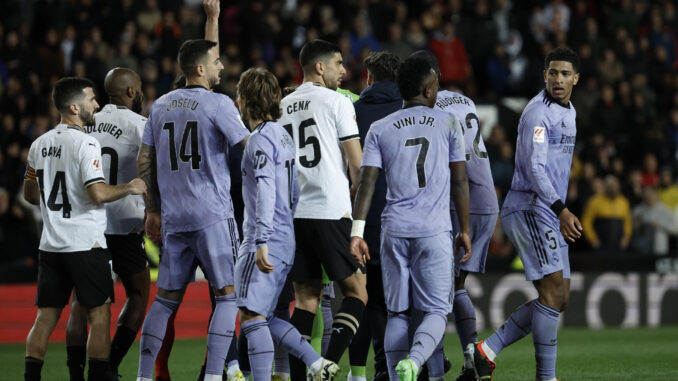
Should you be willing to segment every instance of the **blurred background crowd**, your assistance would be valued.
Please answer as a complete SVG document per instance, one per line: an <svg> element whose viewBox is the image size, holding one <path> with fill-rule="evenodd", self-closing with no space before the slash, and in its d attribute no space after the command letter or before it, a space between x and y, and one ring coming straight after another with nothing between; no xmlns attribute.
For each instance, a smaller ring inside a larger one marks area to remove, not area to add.
<svg viewBox="0 0 678 381"><path fill-rule="evenodd" d="M274 73L283 87L301 82L302 74L296 59L302 44L319 37L340 45L348 72L342 86L358 94L365 87L366 71L362 61L370 51L389 50L404 58L418 49L430 49L439 57L444 87L461 91L481 105L495 105L500 110L497 123L484 129L500 203L511 183L517 121L522 109L505 105L525 102L543 88L543 58L554 47L568 45L582 56L581 77L572 98L577 111L578 136L570 185L566 204L582 220L585 237L572 247L572 252L642 255L676 255L678 228L678 188L675 177L678 158L678 56L676 40L678 16L677 1L645 0L432 0L238 1L223 1L220 22L221 47L225 69L220 90L232 96L240 73L249 66L265 66ZM27 152L32 141L59 122L50 98L51 85L65 75L85 76L96 83L99 103L104 106L103 78L108 70L117 66L129 67L142 75L145 114L155 98L169 91L179 70L175 59L182 40L204 37L204 14L200 0L4 0L0 4L0 266L4 273L35 265L40 229L40 211L22 201L21 192ZM514 251L498 226L490 258L510 258Z"/></svg>

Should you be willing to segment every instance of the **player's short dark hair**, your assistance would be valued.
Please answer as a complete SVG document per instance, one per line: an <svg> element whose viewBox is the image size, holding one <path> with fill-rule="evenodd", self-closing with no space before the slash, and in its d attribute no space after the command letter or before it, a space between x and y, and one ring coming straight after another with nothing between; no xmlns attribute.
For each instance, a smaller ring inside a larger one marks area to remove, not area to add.
<svg viewBox="0 0 678 381"><path fill-rule="evenodd" d="M395 82L398 69L401 63L399 57L393 53L388 51L383 51L379 52L372 52L365 58L364 63L371 77L376 81L380 81L387 80Z"/></svg>
<svg viewBox="0 0 678 381"><path fill-rule="evenodd" d="M217 43L213 41L202 39L197 39L193 40L187 40L180 47L178 55L178 62L183 73L189 77L191 74L191 70L200 63L205 57L210 49L217 45Z"/></svg>
<svg viewBox="0 0 678 381"><path fill-rule="evenodd" d="M404 100L409 100L421 94L421 90L424 80L431 72L432 68L428 61L417 57L409 57L401 64L397 74L397 81L399 92Z"/></svg>
<svg viewBox="0 0 678 381"><path fill-rule="evenodd" d="M544 63L544 67L546 71L552 61L566 61L571 63L576 74L579 72L580 64L580 59L577 53L571 49L566 47L559 47L550 51L546 57Z"/></svg>
<svg viewBox="0 0 678 381"><path fill-rule="evenodd" d="M272 73L265 69L261 68L250 68L241 74L237 87L237 94L247 100L245 105L247 117L254 119L266 120L270 118L277 119L281 116L280 104L281 96L281 90L277 79Z"/></svg>
<svg viewBox="0 0 678 381"><path fill-rule="evenodd" d="M429 64L434 70L439 77L441 76L438 59L436 55L430 51L424 50L420 50L413 53L408 57L416 58L426 60Z"/></svg>
<svg viewBox="0 0 678 381"><path fill-rule="evenodd" d="M306 43L301 49L299 59L304 72L312 69L316 62L324 60L336 53L342 53L338 46L325 40L316 39Z"/></svg>
<svg viewBox="0 0 678 381"><path fill-rule="evenodd" d="M84 97L84 90L89 87L94 89L94 83L88 79L80 77L65 77L58 80L53 87L52 96L55 106L60 112L64 112L68 110L69 106L79 97Z"/></svg>

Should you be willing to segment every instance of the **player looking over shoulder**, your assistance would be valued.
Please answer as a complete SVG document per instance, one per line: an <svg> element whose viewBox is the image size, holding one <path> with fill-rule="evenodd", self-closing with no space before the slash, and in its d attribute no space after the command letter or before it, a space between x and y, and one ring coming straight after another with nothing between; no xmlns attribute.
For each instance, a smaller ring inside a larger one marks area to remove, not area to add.
<svg viewBox="0 0 678 381"><path fill-rule="evenodd" d="M235 271L237 302L240 312L241 329L247 337L249 360L253 381L270 380L275 347L284 347L286 351L305 362L316 380L320 379L326 363L290 323L272 315L294 260L295 242L294 236L293 215L298 200L299 190L295 165L295 147L291 135L275 121L280 115L280 88L274 75L263 69L249 69L243 73L237 86L238 104L244 119L248 121L252 133L246 145L241 166L243 178L243 195L245 203L245 218L243 226L243 239Z"/></svg>
<svg viewBox="0 0 678 381"><path fill-rule="evenodd" d="M144 208L143 197L139 195L124 198L106 205L107 222L106 237L108 248L112 258L113 269L120 278L126 290L127 299L118 319L117 329L112 341L110 360L113 371L117 374L117 369L133 342L143 322L149 297L150 278L145 251L143 234ZM101 111L94 115L95 123L85 127L85 132L97 139L102 147L102 163L106 181L112 185L127 182L137 177L136 159L141 143L141 139L146 122L146 118L140 115L143 98L140 77L132 70L125 68L115 68L106 75L104 85L110 101ZM73 299L67 327L67 348L69 371L71 375L78 374L82 375L85 361L84 354L87 332L85 310Z"/></svg>
<svg viewBox="0 0 678 381"><path fill-rule="evenodd" d="M468 345L477 341L476 320L472 301L464 287L465 280L469 272L484 273L489 245L496 226L499 208L490 166L490 162L481 133L478 115L474 102L462 94L446 90L439 90L435 107L456 116L461 125L466 147L466 169L469 182L469 192L470 202L469 215L470 233L474 254L467 262L459 263L460 256L456 256L453 307L455 324L463 352ZM465 354L465 362L457 381L476 381L472 365L473 358ZM425 59L429 62L440 77L438 60L433 53L426 51L417 51L412 56ZM454 203L450 204L453 228L454 233L460 232L460 226ZM443 366L438 357L438 364L434 367L429 360L429 372L436 368L441 374ZM442 345L439 350L442 354Z"/></svg>
<svg viewBox="0 0 678 381"><path fill-rule="evenodd" d="M524 265L526 280L532 281L538 292L539 297L520 306L492 336L468 348L474 355L474 367L479 380L490 380L495 366L494 359L503 349L531 332L535 349L537 381L555 381L558 321L561 312L565 310L569 301L570 271L567 242L573 242L581 236L582 228L580 221L564 204L566 197L576 135L576 113L570 99L573 88L579 80L579 56L568 48L556 48L546 56L544 73L545 89L531 99L520 118L516 148L515 169L511 187L504 202L501 213L504 230L516 249Z"/></svg>
<svg viewBox="0 0 678 381"><path fill-rule="evenodd" d="M384 344L390 379L405 381L416 380L420 369L443 338L452 288L453 248L452 226L449 211L451 197L457 208L461 229L455 244L465 248L464 261L472 255L468 221L469 195L465 166L465 146L459 123L453 115L433 108L437 98L438 86L437 74L426 60L410 57L399 67L397 80L400 93L404 100L403 109L373 123L365 140L360 183L354 206L351 251L356 260L362 262L364 255L369 261L369 250L362 236L376 181L381 169L385 172L387 188L386 205L382 214L381 263L388 319ZM425 315L416 330L411 348L408 336L410 309L422 310Z"/></svg>
<svg viewBox="0 0 678 381"><path fill-rule="evenodd" d="M151 380L155 358L161 346L168 318L178 308L188 283L192 281L199 261L202 265L215 293L216 304L207 339L206 381L221 380L226 354L234 334L236 313L233 272L239 242L230 195L230 177L227 164L228 147L244 143L249 135L232 100L226 96L209 91L221 80L219 75L223 68L215 42L206 40L188 40L181 46L178 57L179 65L186 78L186 87L172 91L154 102L144 133L137 163L140 176L148 184L151 193L145 198L147 212L146 231L150 239L162 243L164 253L159 264L158 293L145 320L142 330L138 380L143 381Z"/></svg>
<svg viewBox="0 0 678 381"><path fill-rule="evenodd" d="M105 204L132 194L137 195L146 192L145 182L137 178L123 185L110 185L105 182L99 141L83 132L83 126L94 123L94 113L99 107L95 99L92 82L84 78L68 77L55 82L52 95L56 107L61 115L61 123L35 140L29 151L24 191L25 200L35 205L39 204L44 224L40 243L37 303L38 311L35 323L27 337L24 380L39 380L49 338L73 290L80 304L85 310L86 318L91 328L86 349L89 359L88 380L117 380L111 369L109 363L110 345L110 303L115 299L109 263L110 259L104 234L107 225Z"/></svg>
<svg viewBox="0 0 678 381"><path fill-rule="evenodd" d="M332 379L338 370L336 366L358 328L367 299L365 284L365 268L350 255L349 246L350 242L351 206L349 180L346 174L346 160L353 185L358 183L360 161L362 156L354 109L350 100L335 91L345 73L341 52L336 45L320 40L313 40L305 44L300 53L300 61L304 74L304 81L297 89L281 101L282 115L278 121L294 138L296 153L295 162L299 176L300 196L294 221L297 244L295 260L290 276L294 283L296 294L296 306L291 321L304 338L310 339L314 320L323 288L321 266L326 270L330 280L338 282L344 297L338 312L334 317L332 334L325 357L332 362L323 379ZM298 361L291 361L291 376L292 380L303 379L303 365Z"/></svg>

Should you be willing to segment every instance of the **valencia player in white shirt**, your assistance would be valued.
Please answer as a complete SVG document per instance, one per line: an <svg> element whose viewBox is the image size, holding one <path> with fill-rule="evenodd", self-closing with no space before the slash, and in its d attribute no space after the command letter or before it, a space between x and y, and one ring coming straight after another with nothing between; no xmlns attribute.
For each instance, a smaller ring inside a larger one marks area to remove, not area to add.
<svg viewBox="0 0 678 381"><path fill-rule="evenodd" d="M146 184L140 179L136 178L128 183L115 186L106 184L102 167L101 148L97 140L83 132L83 126L93 122L93 114L99 107L95 99L92 83L88 79L68 77L56 82L52 94L54 102L61 115L61 123L34 141L29 151L24 190L26 200L40 207L44 223L40 244L37 302L38 310L36 320L27 338L25 365L25 380L39 380L48 340L73 289L81 305L86 308L87 320L91 327L87 349L89 360L88 380L115 380L109 365L110 337L110 304L114 298L109 255L104 234L107 225L105 203L117 200L132 194L146 193Z"/></svg>

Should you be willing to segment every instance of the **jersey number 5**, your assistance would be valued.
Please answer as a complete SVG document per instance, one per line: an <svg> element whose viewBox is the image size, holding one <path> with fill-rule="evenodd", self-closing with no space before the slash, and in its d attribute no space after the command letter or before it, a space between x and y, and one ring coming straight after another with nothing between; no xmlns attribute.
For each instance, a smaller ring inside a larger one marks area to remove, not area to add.
<svg viewBox="0 0 678 381"><path fill-rule="evenodd" d="M61 171L57 171L53 182L52 183L52 187L46 205L50 211L58 211L62 210L62 214L63 218L70 218L70 213L72 209L69 200L66 185L66 179L65 172ZM36 171L41 196L43 203L45 203L44 190L44 170L40 169ZM62 204L57 204L56 202L59 192L61 192L62 200Z"/></svg>
<svg viewBox="0 0 678 381"><path fill-rule="evenodd" d="M316 125L316 123L312 117L301 122L298 128L298 148L302 149L309 145L313 148L313 159L309 161L308 156L299 156L299 162L303 167L308 168L315 167L319 163L321 158L320 143L317 137L312 135L307 135L306 128ZM293 124L287 124L283 126L291 136L294 136L293 131Z"/></svg>
<svg viewBox="0 0 678 381"><path fill-rule="evenodd" d="M184 162L191 161L191 169L199 170L200 168L201 157L199 153L198 125L198 121L187 121L183 131L181 146L179 154L179 158ZM163 126L163 130L168 130L169 145L170 167L171 171L177 171L178 167L177 152L175 142L175 127L174 122L166 122ZM187 153L188 143L190 137L190 153Z"/></svg>

